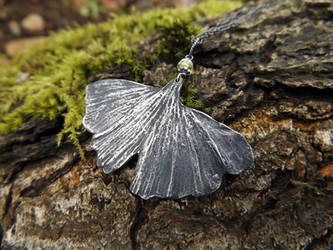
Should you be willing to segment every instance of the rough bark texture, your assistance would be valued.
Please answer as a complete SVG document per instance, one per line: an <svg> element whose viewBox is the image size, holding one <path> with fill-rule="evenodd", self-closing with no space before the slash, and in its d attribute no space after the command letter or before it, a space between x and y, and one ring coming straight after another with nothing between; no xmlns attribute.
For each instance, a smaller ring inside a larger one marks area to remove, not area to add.
<svg viewBox="0 0 333 250"><path fill-rule="evenodd" d="M244 249L331 249L333 245L333 55L333 7L330 0L288 0L272 10L256 16L249 22L222 34L217 34L206 40L196 52L196 72L189 81L198 89L197 97L207 106L212 108L211 116L244 134L254 149L256 167L238 176L227 176L219 190L210 196L198 198L187 198L175 201L155 199L143 201L131 194L128 188L133 170L134 163L114 174L105 175L95 167L96 156L89 147L89 135L85 134L81 138L87 152L87 161L80 160L73 146L67 144L56 148L56 134L61 127L62 120L50 122L33 120L22 129L14 134L0 137L0 168L5 177L0 184L0 210L2 247L9 249L38 248L51 249L56 248L145 249ZM157 85L174 72L174 66L161 61L152 69L145 72L145 83ZM106 76L126 77L126 70L111 69ZM153 39L147 42L150 48L157 45Z"/></svg>

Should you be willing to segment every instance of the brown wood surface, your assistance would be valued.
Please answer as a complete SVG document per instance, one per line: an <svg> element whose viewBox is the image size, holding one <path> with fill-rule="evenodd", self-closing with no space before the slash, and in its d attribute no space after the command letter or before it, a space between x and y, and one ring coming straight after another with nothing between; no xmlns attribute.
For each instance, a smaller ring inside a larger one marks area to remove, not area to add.
<svg viewBox="0 0 333 250"><path fill-rule="evenodd" d="M253 147L256 167L238 176L227 176L219 190L210 196L172 201L156 199L145 201L133 196L128 189L135 161L115 174L105 175L95 166L96 156L89 146L90 136L87 132L80 137L87 156L86 160L80 160L76 149L68 142L57 148L56 137L62 126L61 118L54 121L32 120L16 133L0 136L0 168L5 177L0 184L0 231L2 247L6 249L32 249L40 247L44 249L73 249L82 247L88 249L318 249L332 249L333 245L333 35L333 6L331 0L287 0L276 7L227 32L210 37L196 51L196 72L188 81L198 89L197 97L203 102L205 107L212 107L210 115L242 133ZM174 73L174 65L161 60L153 68L145 71L144 83L157 85ZM104 76L127 77L129 69L109 69ZM157 45L156 39L151 39L142 47L143 52ZM226 18L227 14L216 20L209 21L211 25Z"/></svg>

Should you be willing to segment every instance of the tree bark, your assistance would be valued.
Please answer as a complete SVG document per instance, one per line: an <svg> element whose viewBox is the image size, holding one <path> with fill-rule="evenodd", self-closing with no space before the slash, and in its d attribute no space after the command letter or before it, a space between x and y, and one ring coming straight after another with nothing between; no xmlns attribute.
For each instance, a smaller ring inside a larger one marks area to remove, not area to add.
<svg viewBox="0 0 333 250"><path fill-rule="evenodd" d="M330 0L288 0L279 3L276 7L255 16L249 21L223 33L217 33L205 40L195 52L196 73L187 81L199 90L196 95L211 111L210 115L243 134L252 146L255 157L255 168L247 171L238 176L226 176L220 189L210 196L177 200L152 199L145 201L132 195L128 189L135 164L135 159L115 174L105 175L96 166L96 156L89 146L90 135L86 133L80 137L86 153L86 160L80 160L75 148L67 142L58 148L56 144L56 135L61 130L62 120L49 121L33 120L16 133L0 136L0 169L3 177L0 186L0 222L1 244L4 249L31 249L40 247L45 249L84 248L113 249L245 249L332 249L333 245L333 37L333 6ZM174 73L174 65L161 61L151 69L145 71L144 80L146 84L157 85ZM101 76L125 77L128 69L111 69ZM152 46L157 46L156 40L152 39L142 46L143 53ZM225 19L230 13L210 21L211 26Z"/></svg>

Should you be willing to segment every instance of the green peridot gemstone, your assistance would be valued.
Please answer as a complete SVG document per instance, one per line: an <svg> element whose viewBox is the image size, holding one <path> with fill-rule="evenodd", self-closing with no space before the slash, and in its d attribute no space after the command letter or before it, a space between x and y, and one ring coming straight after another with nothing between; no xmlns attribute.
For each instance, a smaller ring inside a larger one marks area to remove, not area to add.
<svg viewBox="0 0 333 250"><path fill-rule="evenodd" d="M188 71L189 74L192 74L194 70L193 64L191 60L187 58L183 58L177 65L177 67L178 71L182 71L183 70Z"/></svg>

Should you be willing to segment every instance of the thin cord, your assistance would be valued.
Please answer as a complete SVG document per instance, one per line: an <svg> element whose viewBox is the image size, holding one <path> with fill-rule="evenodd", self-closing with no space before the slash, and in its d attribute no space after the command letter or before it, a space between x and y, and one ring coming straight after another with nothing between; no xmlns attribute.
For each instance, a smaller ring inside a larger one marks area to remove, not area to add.
<svg viewBox="0 0 333 250"><path fill-rule="evenodd" d="M189 52L188 56L192 58L193 58L193 52L195 47L200 44L207 38L217 33L225 31L244 23L245 23L255 15L261 11L265 9L271 8L277 5L280 1L275 1L277 2L266 3L262 5L257 7L253 7L249 9L241 10L238 11L233 15L226 20L220 23L219 23L215 26L210 28L206 31L201 33L192 39L192 45Z"/></svg>

